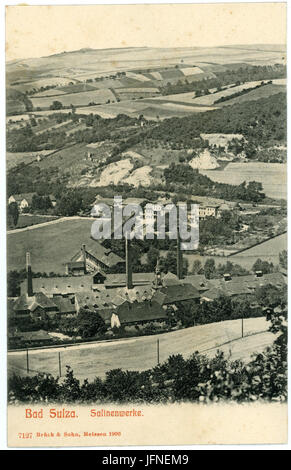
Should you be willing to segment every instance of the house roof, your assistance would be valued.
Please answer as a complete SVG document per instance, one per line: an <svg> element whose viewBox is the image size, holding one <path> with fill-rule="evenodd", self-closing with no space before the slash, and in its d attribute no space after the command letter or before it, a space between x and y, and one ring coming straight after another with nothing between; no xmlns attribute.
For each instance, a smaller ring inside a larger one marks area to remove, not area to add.
<svg viewBox="0 0 291 470"><path fill-rule="evenodd" d="M121 325L123 324L141 322L159 320L163 320L167 318L167 314L162 307L157 301L146 300L140 303L137 302L133 303L126 302L117 308L117 314L119 318Z"/></svg>
<svg viewBox="0 0 291 470"><path fill-rule="evenodd" d="M105 266L110 268L113 267L119 263L124 263L124 260L118 255L113 252L108 248L106 248L102 245L96 240L90 238L86 241L85 250L88 255L90 255L98 261L105 265ZM71 259L71 261L78 261L83 255L81 248L77 252Z"/></svg>
<svg viewBox="0 0 291 470"><path fill-rule="evenodd" d="M93 278L96 274L100 274L102 277L106 278L107 276L106 272L100 268L98 268L94 273Z"/></svg>
<svg viewBox="0 0 291 470"><path fill-rule="evenodd" d="M220 296L225 295L225 292L221 289L217 288L213 288L203 293L201 299L204 300L208 300L210 301L218 299Z"/></svg>
<svg viewBox="0 0 291 470"><path fill-rule="evenodd" d="M33 288L34 292L41 292L45 294L51 295L53 294L58 295L73 294L79 292L86 292L92 290L92 275L85 275L83 276L66 276L62 277L40 278L33 278ZM26 293L27 288L26 281L21 282L21 293Z"/></svg>
<svg viewBox="0 0 291 470"><path fill-rule="evenodd" d="M47 297L43 292L38 292L33 295L34 296L29 297L25 294L20 295L16 300L13 305L13 310L16 311L26 311L28 310L33 312L37 307L46 308L53 308L57 309L57 307L55 303L52 299Z"/></svg>
<svg viewBox="0 0 291 470"><path fill-rule="evenodd" d="M129 290L125 287L120 288L116 289L117 294L122 298L131 302L136 302L134 301L140 302L151 299L153 297L153 293L152 286L150 285L143 285L141 286L136 286ZM109 289L108 292L109 292L113 289Z"/></svg>
<svg viewBox="0 0 291 470"><path fill-rule="evenodd" d="M16 202L20 203L21 201L25 199L28 203L29 204L33 203L32 202L32 200L33 196L37 193L21 193L23 194L18 194L14 195L14 194L12 195Z"/></svg>
<svg viewBox="0 0 291 470"><path fill-rule="evenodd" d="M162 284L165 286L176 285L180 283L181 282L176 275L171 272L169 272L163 276L162 279Z"/></svg>
<svg viewBox="0 0 291 470"><path fill-rule="evenodd" d="M70 261L72 262L67 262L66 265L68 268L73 269L84 269L84 262L82 261Z"/></svg>
<svg viewBox="0 0 291 470"><path fill-rule="evenodd" d="M206 292L205 297L209 298L211 295L216 297L222 294L230 296L246 294L252 294L256 288L257 288L271 284L279 288L286 284L286 280L282 274L278 272L275 273L265 274L259 277L254 274L253 275L239 276L234 277L230 280L226 282L223 278L215 279L211 279L211 284L213 288ZM219 290L219 295L216 294Z"/></svg>
<svg viewBox="0 0 291 470"><path fill-rule="evenodd" d="M169 304L181 301L188 300L196 299L200 297L200 295L198 291L195 287L190 284L184 283L180 283L182 284L167 286L163 287L156 292L153 296L153 301L157 301L161 305Z"/></svg>
<svg viewBox="0 0 291 470"><path fill-rule="evenodd" d="M54 302L56 305L60 314L66 314L75 313L76 311L75 305L71 303L70 299L61 297L55 297L54 300Z"/></svg>
<svg viewBox="0 0 291 470"><path fill-rule="evenodd" d="M126 285L126 273L120 273L116 274L107 274L104 283L105 286L119 286L121 287ZM133 273L132 275L132 279L133 285L137 285L150 284L154 281L155 277L155 273Z"/></svg>
<svg viewBox="0 0 291 470"><path fill-rule="evenodd" d="M115 305L111 300L110 298L105 298L93 293L84 293L82 294L77 294L76 296L76 300L80 308L82 308L95 309L99 311L101 309L115 309Z"/></svg>
<svg viewBox="0 0 291 470"><path fill-rule="evenodd" d="M115 288L106 289L95 292L89 291L81 293L76 293L76 300L80 307L85 307L98 309L114 309L119 306L127 302L131 303L136 302L140 303L148 299L152 298L153 294L151 286L137 286L129 290L125 287Z"/></svg>
<svg viewBox="0 0 291 470"><path fill-rule="evenodd" d="M184 278L184 282L189 283L192 285L199 291L210 290L208 289L212 288L212 282L207 279L206 278L202 273L202 275L198 274L191 274L193 275L189 275Z"/></svg>

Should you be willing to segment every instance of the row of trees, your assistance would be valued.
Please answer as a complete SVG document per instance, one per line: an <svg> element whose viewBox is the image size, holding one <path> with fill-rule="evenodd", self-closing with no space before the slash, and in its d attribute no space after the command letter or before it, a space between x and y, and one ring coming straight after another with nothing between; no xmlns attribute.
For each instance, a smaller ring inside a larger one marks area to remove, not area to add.
<svg viewBox="0 0 291 470"><path fill-rule="evenodd" d="M181 79L176 83L168 83L166 86L158 87L162 95L170 95L180 93L190 92L193 91L198 96L209 93L209 89L217 89L217 91L221 91L223 86L232 84L239 85L244 82L266 80L286 77L286 66L277 63L275 66L259 66L245 65L238 68L227 64L225 71L215 71L215 77L211 74L203 80L196 80L191 82L186 78L182 81Z"/></svg>

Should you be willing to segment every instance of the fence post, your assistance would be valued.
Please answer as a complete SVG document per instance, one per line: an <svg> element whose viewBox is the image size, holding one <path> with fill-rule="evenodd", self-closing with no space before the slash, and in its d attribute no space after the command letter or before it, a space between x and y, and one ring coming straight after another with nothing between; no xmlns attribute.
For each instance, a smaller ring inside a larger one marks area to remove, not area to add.
<svg viewBox="0 0 291 470"><path fill-rule="evenodd" d="M157 363L159 364L160 363L159 358L159 339L157 339Z"/></svg>
<svg viewBox="0 0 291 470"><path fill-rule="evenodd" d="M29 358L28 347L26 351L26 355L27 369L27 373L29 373Z"/></svg>
<svg viewBox="0 0 291 470"><path fill-rule="evenodd" d="M61 378L61 354L62 353L58 352L59 364L59 375Z"/></svg>

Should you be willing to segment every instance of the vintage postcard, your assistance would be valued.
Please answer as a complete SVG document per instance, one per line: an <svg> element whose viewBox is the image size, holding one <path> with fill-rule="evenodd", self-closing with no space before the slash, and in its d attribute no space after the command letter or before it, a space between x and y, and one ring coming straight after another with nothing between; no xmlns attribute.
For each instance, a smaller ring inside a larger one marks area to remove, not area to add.
<svg viewBox="0 0 291 470"><path fill-rule="evenodd" d="M8 421L7 438L9 447L91 447L220 444L286 444L287 438L287 202L286 3L248 3L229 3L6 6L6 16L7 338Z"/></svg>

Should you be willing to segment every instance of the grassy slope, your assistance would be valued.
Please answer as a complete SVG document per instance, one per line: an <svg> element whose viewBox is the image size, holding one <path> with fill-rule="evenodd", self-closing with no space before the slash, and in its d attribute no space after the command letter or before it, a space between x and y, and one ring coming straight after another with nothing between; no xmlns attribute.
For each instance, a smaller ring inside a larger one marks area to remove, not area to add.
<svg viewBox="0 0 291 470"><path fill-rule="evenodd" d="M196 351L205 352L210 355L214 355L218 346L224 343L241 337L241 320L235 320L222 322L198 326L156 336L148 336L132 339L78 346L64 349L30 352L30 358L29 363L32 370L48 372L58 376L58 351L60 351L63 365L70 365L74 371L75 376L80 379L88 378L92 381L96 375L104 377L106 370L117 368L131 370L144 370L154 367L157 362L157 339L160 339L160 362L166 361L171 354L181 354L186 358ZM229 356L229 349L233 348L233 357L248 360L252 352L259 352L274 341L274 334L265 331L269 328L265 318L245 319L244 324L245 334L264 331L265 332L239 340L225 347L226 355ZM9 372L16 371L20 373L25 372L26 362L26 352L20 352L8 354L8 366Z"/></svg>
<svg viewBox="0 0 291 470"><path fill-rule="evenodd" d="M32 215L24 214L20 214L19 217L18 222L16 227L12 226L8 227L9 230L13 230L15 229L22 228L30 226L35 225L57 219L57 217L55 216L49 216L35 215L37 214Z"/></svg>
<svg viewBox="0 0 291 470"><path fill-rule="evenodd" d="M69 220L39 228L11 234L7 235L7 250L8 256L7 258L8 270L21 269L25 266L25 255L28 250L31 253L32 267L34 271L47 272L65 273L65 264L90 237L92 221L87 219L78 219L74 220Z"/></svg>
<svg viewBox="0 0 291 470"><path fill-rule="evenodd" d="M281 92L286 92L286 87L283 85L277 85L269 84L264 86L240 96L226 101L218 104L216 105L222 106L238 104L244 102L256 100L258 100L262 98L266 98L273 95L277 94Z"/></svg>

